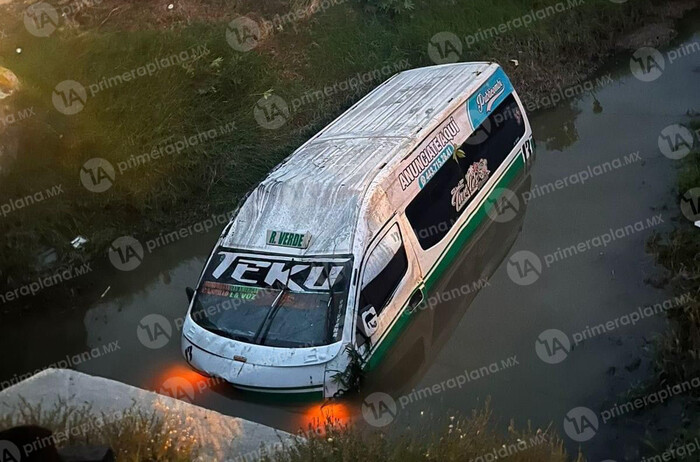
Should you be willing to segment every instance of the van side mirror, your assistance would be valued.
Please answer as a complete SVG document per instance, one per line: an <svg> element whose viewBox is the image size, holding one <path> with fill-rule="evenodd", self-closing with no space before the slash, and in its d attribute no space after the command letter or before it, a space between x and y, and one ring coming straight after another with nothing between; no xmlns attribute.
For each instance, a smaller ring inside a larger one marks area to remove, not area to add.
<svg viewBox="0 0 700 462"><path fill-rule="evenodd" d="M191 302L194 296L195 291L194 290L194 289L190 287L186 287L186 291L187 297L189 302Z"/></svg>

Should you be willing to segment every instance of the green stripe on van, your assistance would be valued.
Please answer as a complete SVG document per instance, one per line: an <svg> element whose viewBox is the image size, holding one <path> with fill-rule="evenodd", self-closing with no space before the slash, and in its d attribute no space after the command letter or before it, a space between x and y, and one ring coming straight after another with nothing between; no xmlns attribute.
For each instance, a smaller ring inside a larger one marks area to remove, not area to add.
<svg viewBox="0 0 700 462"><path fill-rule="evenodd" d="M519 153L498 182L489 196L480 206L444 251L438 260L429 271L425 279L425 292L426 296L438 280L455 259L461 250L477 229L487 215L487 203L492 205L499 196L497 189L508 187L523 167L524 163L522 155ZM415 312L407 311L408 303L402 309L401 314L380 343L365 366L366 370L372 370L383 360L390 348L412 319Z"/></svg>

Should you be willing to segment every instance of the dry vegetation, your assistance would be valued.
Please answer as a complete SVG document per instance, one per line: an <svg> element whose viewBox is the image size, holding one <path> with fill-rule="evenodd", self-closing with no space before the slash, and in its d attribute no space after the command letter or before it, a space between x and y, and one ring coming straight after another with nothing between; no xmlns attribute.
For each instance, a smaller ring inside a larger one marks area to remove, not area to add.
<svg viewBox="0 0 700 462"><path fill-rule="evenodd" d="M86 445L91 446L111 446L119 461L129 462L150 461L176 462L193 460L196 455L197 443L179 417L175 415L163 417L154 411L144 411L135 406L120 414L96 414L88 405L73 409L60 402L48 409L26 402L13 414L0 415L0 431L16 425L36 425L51 430L53 434L53 443L58 447Z"/></svg>
<svg viewBox="0 0 700 462"><path fill-rule="evenodd" d="M301 441L263 460L267 462L331 462L340 461L349 462L373 460L392 462L436 462L496 460L505 459L514 462L585 462L582 454L572 457L564 450L562 440L549 429L527 429L523 431L515 429L511 422L506 437L497 431L488 405L483 409L473 412L469 418L449 417L436 433L417 436L416 432L409 430L402 435L386 435L379 431L366 431L340 426L327 422L323 431L314 433L305 441Z"/></svg>
<svg viewBox="0 0 700 462"><path fill-rule="evenodd" d="M431 462L481 460L490 460L495 455L513 462L585 462L582 454L572 457L564 450L562 440L549 428L519 430L510 425L506 436L498 432L490 410L487 406L473 413L469 418L451 417L446 420L444 426L431 435L418 436L409 429L402 435L386 435L377 431L366 431L342 425L330 419L304 434L306 438L276 449L270 455L264 456L265 451L260 451L261 462L346 462L376 460L391 462ZM96 415L87 405L78 409L71 409L60 403L49 410L25 402L16 415L0 416L0 430L16 425L36 425L52 430L56 447L83 445L104 445L113 448L119 462L156 461L186 461L198 459L200 445L177 416L162 416L133 408L120 415Z"/></svg>

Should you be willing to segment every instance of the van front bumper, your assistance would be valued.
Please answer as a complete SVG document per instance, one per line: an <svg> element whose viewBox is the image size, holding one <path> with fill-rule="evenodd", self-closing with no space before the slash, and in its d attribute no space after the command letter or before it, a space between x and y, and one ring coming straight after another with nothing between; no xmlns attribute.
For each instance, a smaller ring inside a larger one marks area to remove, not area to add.
<svg viewBox="0 0 700 462"><path fill-rule="evenodd" d="M182 336L181 348L183 356L191 367L204 374L222 379L240 389L259 392L283 394L310 394L324 396L331 392L330 387L326 387L327 363L299 366L267 366L252 364L238 360L221 357L207 351L196 345L185 336Z"/></svg>

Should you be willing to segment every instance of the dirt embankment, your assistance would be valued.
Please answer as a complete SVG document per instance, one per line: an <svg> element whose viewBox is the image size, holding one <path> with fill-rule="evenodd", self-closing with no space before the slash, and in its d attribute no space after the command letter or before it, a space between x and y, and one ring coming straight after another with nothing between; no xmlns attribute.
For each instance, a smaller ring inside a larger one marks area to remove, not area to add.
<svg viewBox="0 0 700 462"><path fill-rule="evenodd" d="M556 28L560 35L535 35L525 37L509 36L501 38L494 43L494 59L503 65L511 75L523 100L532 101L545 97L555 89L564 89L586 81L592 77L608 58L617 53L627 54L641 47L659 47L669 43L677 34L674 23L691 10L698 7L697 2L690 0L680 0L659 4L650 4L648 9L642 8L629 18L590 18L590 23L585 27L577 21L584 19L573 15L559 18L561 25ZM518 68L513 65L513 59L518 59Z"/></svg>
<svg viewBox="0 0 700 462"><path fill-rule="evenodd" d="M689 11L698 6L694 1L681 0L666 3L655 7L650 16L658 16L658 21L649 23L630 33L622 37L617 41L616 48L621 51L630 50L635 50L641 47L647 46L652 47L658 47L668 43L677 35L674 25L674 21L680 19Z"/></svg>

